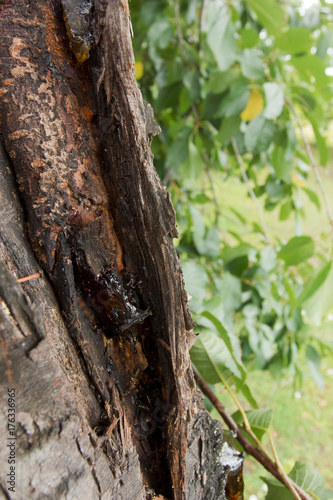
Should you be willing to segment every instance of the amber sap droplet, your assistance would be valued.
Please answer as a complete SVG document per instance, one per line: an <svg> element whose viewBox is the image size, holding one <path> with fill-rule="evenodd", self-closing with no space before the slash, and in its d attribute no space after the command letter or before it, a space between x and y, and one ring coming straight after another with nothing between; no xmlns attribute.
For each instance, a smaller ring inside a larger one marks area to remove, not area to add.
<svg viewBox="0 0 333 500"><path fill-rule="evenodd" d="M244 488L243 477L243 468L242 463L239 468L233 471L230 471L228 475L227 482L225 490L226 498L229 500L244 500L243 493Z"/></svg>
<svg viewBox="0 0 333 500"><path fill-rule="evenodd" d="M225 489L226 498L229 500L244 500L243 493L244 488L243 477L243 467L244 455L235 450L226 440L223 445L221 454L220 459L222 464L229 468L229 472Z"/></svg>

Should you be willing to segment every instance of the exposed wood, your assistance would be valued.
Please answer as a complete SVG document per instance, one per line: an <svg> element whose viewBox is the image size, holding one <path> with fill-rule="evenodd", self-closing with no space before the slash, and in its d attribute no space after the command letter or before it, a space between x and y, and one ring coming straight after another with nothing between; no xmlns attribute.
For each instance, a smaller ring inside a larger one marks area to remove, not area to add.
<svg viewBox="0 0 333 500"><path fill-rule="evenodd" d="M102 133L103 157L103 175L110 195L111 207L117 232L124 248L133 250L124 254L125 266L132 270L142 284L142 299L146 308L152 311L150 333L142 338L143 351L147 354L148 364L160 386L160 394L169 407L165 413L167 438L166 449L176 498L182 498L184 489L187 428L192 416L194 382L189 360L188 343L193 325L189 315L180 266L171 238L177 237L175 215L169 195L161 184L154 168L150 151L151 129L147 130L145 107L135 79L134 60L130 35L128 3L119 1L106 3L97 1L95 7L98 14L96 26L98 44L95 56L99 70L96 76L98 100L99 127ZM152 341L157 346L151 350Z"/></svg>

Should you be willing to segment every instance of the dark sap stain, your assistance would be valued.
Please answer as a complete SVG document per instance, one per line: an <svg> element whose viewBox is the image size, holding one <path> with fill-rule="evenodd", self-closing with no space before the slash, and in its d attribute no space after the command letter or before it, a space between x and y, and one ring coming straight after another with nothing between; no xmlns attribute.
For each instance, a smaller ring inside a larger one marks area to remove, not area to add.
<svg viewBox="0 0 333 500"><path fill-rule="evenodd" d="M82 63L89 58L91 48L93 44L94 37L93 36L93 4L92 0L62 0L63 14L67 32L71 47L78 62Z"/></svg>
<svg viewBox="0 0 333 500"><path fill-rule="evenodd" d="M99 275L95 275L87 263L84 254L83 250L75 250L73 261L74 269L77 286L87 306L94 311L97 322L106 337L110 338L117 334L131 338L134 346L136 342L136 330L135 326L143 322L150 314L149 310L142 310L140 306L140 302L136 292L136 283L134 277L130 278L117 272L113 267L105 267Z"/></svg>

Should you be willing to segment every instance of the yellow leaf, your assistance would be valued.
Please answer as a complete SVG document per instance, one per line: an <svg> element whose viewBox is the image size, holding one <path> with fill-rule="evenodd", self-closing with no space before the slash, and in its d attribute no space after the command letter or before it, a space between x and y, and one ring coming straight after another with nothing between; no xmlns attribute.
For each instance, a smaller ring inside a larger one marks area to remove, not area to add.
<svg viewBox="0 0 333 500"><path fill-rule="evenodd" d="M252 89L254 90L251 90L248 102L245 108L240 115L241 118L246 121L250 121L254 119L257 115L261 113L263 109L263 97L261 93L256 89Z"/></svg>
<svg viewBox="0 0 333 500"><path fill-rule="evenodd" d="M140 61L139 61L135 63L135 69L136 79L139 80L141 79L144 73L144 67L142 62Z"/></svg>

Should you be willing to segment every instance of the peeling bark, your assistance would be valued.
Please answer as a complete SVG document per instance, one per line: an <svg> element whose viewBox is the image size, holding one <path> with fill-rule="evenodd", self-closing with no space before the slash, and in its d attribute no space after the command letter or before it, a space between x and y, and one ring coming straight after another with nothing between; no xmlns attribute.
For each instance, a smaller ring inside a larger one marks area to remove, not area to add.
<svg viewBox="0 0 333 500"><path fill-rule="evenodd" d="M19 463L18 498L56 498L153 498L155 493L174 499L226 498L224 490L230 468L221 462L222 427L215 422L216 444L203 429L212 426L210 418L197 404L189 351L194 336L179 261L173 246L173 238L177 237L175 214L170 198L155 172L150 146L152 138L158 131L150 105L144 103L136 84L127 0L30 1L16 0L2 3L0 18L1 129L0 182L1 206L0 237L0 264L1 399L5 409L9 385L17 388L17 459ZM41 270L44 276L21 284L15 280ZM6 477L6 455L4 449L0 453L1 476ZM208 442L203 456L197 443ZM5 492L7 483L1 478L0 488ZM219 496L209 496L213 488Z"/></svg>

